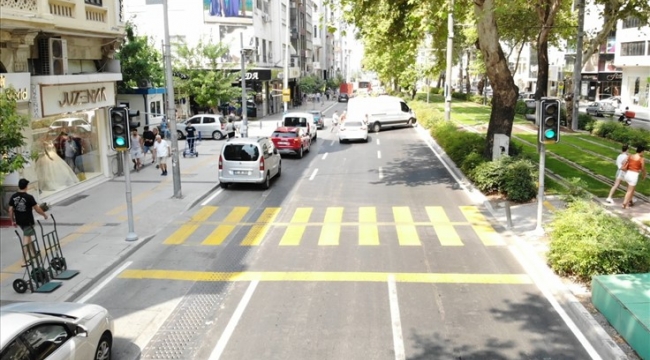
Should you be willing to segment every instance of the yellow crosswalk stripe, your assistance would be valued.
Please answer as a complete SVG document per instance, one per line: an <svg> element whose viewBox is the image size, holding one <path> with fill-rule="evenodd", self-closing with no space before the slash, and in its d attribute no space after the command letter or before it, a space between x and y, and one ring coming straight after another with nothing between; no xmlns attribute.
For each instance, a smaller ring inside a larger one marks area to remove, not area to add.
<svg viewBox="0 0 650 360"><path fill-rule="evenodd" d="M339 245L339 241L340 235L342 218L344 209L341 207L328 207L326 211L324 222L325 224L322 226L318 244L320 246L334 246Z"/></svg>
<svg viewBox="0 0 650 360"><path fill-rule="evenodd" d="M420 246L421 244L418 233L416 227L412 224L414 223L412 215L409 207L393 207L393 213L396 224L397 222L396 229L400 246Z"/></svg>
<svg viewBox="0 0 650 360"><path fill-rule="evenodd" d="M361 223L359 226L359 245L379 245L379 241L378 228L376 225L377 222L376 209L375 207L359 207L359 222Z"/></svg>
<svg viewBox="0 0 650 360"><path fill-rule="evenodd" d="M280 210L280 208L275 207L271 207L265 209L262 213L257 220L257 224L252 226L248 233L241 243L242 246L259 246L266 235L269 229L269 225L274 221Z"/></svg>
<svg viewBox="0 0 650 360"><path fill-rule="evenodd" d="M309 222L309 219L311 215L313 208L306 208L297 208L291 220L291 225L288 226L279 244L281 246L296 246L300 245L300 242L306 228L305 224ZM304 225L292 225L294 224L302 224Z"/></svg>
<svg viewBox="0 0 650 360"><path fill-rule="evenodd" d="M167 238L164 242L164 244L171 245L179 245L185 242L188 237L197 230L201 222L204 222L219 208L214 206L204 206L191 218L188 224L184 224Z"/></svg>
<svg viewBox="0 0 650 360"><path fill-rule="evenodd" d="M468 221L472 224L472 227L477 234L485 246L497 246L505 244L503 240L494 229L484 216L479 211L477 207L473 206L460 206L459 208Z"/></svg>
<svg viewBox="0 0 650 360"><path fill-rule="evenodd" d="M463 244L455 229L444 210L441 206L430 206L425 208L429 219L442 246L463 246Z"/></svg>
<svg viewBox="0 0 650 360"><path fill-rule="evenodd" d="M237 223L241 222L242 220L249 211L249 207L235 207L224 220L224 224L218 226L211 234L206 237L202 243L202 245L221 245L237 226Z"/></svg>

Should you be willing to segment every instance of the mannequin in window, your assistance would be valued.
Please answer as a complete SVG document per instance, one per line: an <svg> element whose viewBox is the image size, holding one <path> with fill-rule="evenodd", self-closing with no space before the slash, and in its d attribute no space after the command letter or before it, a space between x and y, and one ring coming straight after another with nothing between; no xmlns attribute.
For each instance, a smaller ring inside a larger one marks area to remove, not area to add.
<svg viewBox="0 0 650 360"><path fill-rule="evenodd" d="M79 180L73 171L63 159L58 155L54 145L51 141L44 143L44 151L36 162L36 172L38 177L41 190L50 191L57 191L79 182Z"/></svg>

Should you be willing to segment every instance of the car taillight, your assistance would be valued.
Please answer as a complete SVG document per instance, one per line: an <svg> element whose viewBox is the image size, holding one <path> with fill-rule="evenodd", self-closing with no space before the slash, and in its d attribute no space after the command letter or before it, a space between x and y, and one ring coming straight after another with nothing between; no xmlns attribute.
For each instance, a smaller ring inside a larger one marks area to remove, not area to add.
<svg viewBox="0 0 650 360"><path fill-rule="evenodd" d="M222 155L220 155L218 163L218 169L221 170L223 169L223 160Z"/></svg>
<svg viewBox="0 0 650 360"><path fill-rule="evenodd" d="M260 171L264 171L265 169L265 163L264 158L262 155L260 158L259 169Z"/></svg>

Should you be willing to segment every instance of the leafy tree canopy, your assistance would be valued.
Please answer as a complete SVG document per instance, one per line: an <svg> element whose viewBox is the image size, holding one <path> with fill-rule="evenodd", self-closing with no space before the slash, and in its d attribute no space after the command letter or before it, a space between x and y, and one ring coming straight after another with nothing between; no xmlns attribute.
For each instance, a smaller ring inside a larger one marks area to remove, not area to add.
<svg viewBox="0 0 650 360"><path fill-rule="evenodd" d="M162 62L162 55L159 50L155 47L152 40L146 36L140 36L136 34L136 27L132 21L126 22L126 41L117 54L117 59L120 60L123 77L122 81L118 83L118 88L123 91L137 86L139 81L149 80L154 87L160 87L164 85L164 72Z"/></svg>
<svg viewBox="0 0 650 360"><path fill-rule="evenodd" d="M300 89L303 94L313 94L319 92L323 92L327 83L323 80L313 75L303 77L299 79L299 85Z"/></svg>
<svg viewBox="0 0 650 360"><path fill-rule="evenodd" d="M19 153L21 147L26 145L25 138L22 131L29 125L29 117L18 113L16 100L13 94L15 90L11 87L0 92L0 131L0 184L3 181L5 176L24 167L28 160L23 154Z"/></svg>

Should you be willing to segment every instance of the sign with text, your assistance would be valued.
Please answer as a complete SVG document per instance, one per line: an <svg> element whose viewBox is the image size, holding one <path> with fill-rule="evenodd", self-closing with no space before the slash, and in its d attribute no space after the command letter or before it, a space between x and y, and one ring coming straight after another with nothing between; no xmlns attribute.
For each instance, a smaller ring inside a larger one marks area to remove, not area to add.
<svg viewBox="0 0 650 360"><path fill-rule="evenodd" d="M115 82L99 82L97 83L87 83L63 85L55 85L49 86L41 85L42 113L42 117L58 114L111 106L115 104Z"/></svg>
<svg viewBox="0 0 650 360"><path fill-rule="evenodd" d="M4 73L0 75L0 92L8 92L9 97L14 99L18 102L25 102L30 100L30 73Z"/></svg>

